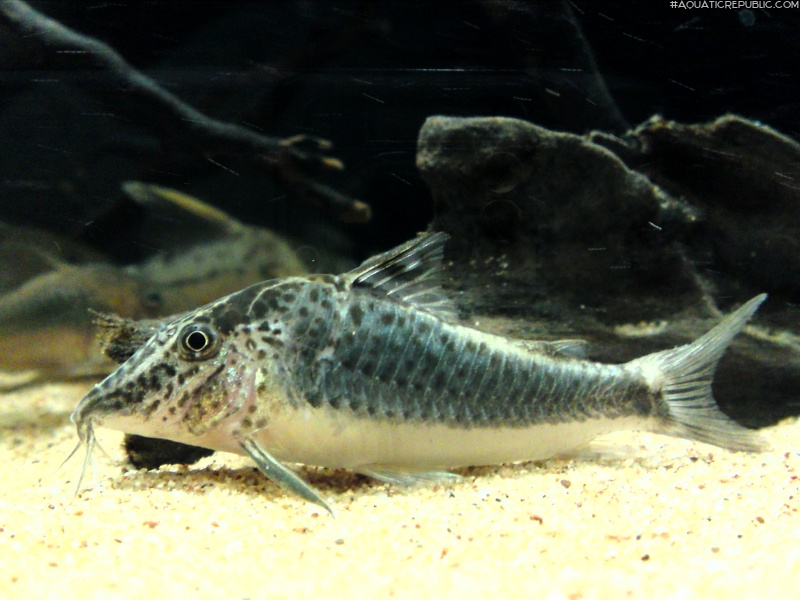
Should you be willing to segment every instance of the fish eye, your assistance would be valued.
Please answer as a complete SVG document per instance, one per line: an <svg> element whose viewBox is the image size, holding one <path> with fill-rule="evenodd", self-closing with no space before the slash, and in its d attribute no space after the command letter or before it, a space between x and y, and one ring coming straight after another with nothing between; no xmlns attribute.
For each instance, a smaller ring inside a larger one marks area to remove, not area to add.
<svg viewBox="0 0 800 600"><path fill-rule="evenodd" d="M215 355L219 348L219 337L215 331L207 325L203 324L192 324L184 328L179 335L179 348L183 357L190 360L200 360L209 358Z"/></svg>

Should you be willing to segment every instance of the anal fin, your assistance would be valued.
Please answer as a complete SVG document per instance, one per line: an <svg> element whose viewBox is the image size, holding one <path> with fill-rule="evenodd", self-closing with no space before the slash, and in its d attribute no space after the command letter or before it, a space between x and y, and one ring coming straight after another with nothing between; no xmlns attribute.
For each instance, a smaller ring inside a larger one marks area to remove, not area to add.
<svg viewBox="0 0 800 600"><path fill-rule="evenodd" d="M246 437L240 441L240 445L255 462L259 470L269 479L284 489L297 495L307 501L321 506L333 516L333 511L325 500L307 483L293 471L274 458L251 437Z"/></svg>
<svg viewBox="0 0 800 600"><path fill-rule="evenodd" d="M463 479L459 475L445 471L416 471L399 469L381 465L369 465L356 469L359 473L389 484L405 486L440 484L445 483L455 483Z"/></svg>
<svg viewBox="0 0 800 600"><path fill-rule="evenodd" d="M555 357L586 359L588 352L588 342L580 339L569 339L549 341L533 340L520 340L516 339L512 341L530 352L537 353L541 353Z"/></svg>

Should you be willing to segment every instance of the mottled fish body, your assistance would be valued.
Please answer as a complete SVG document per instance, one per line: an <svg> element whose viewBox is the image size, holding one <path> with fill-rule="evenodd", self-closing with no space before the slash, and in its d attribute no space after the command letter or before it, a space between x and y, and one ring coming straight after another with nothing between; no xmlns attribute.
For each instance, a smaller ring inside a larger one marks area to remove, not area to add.
<svg viewBox="0 0 800 600"><path fill-rule="evenodd" d="M189 240L182 240L184 246L160 253L143 262L122 267L104 263L64 264L53 260L49 270L0 295L0 390L47 380L106 375L113 370L114 364L101 353L94 320L97 312L113 314L136 320L174 314L195 308L223 295L265 279L305 273L306 268L285 239L264 228L247 226L219 210L177 191L139 182L126 182L123 187L127 194L154 212L181 224Z"/></svg>
<svg viewBox="0 0 800 600"><path fill-rule="evenodd" d="M758 438L720 413L711 394L711 380L718 359L765 297L753 298L694 343L614 366L573 358L560 343L526 344L458 325L455 310L439 285L444 234L429 234L370 260L346 275L283 278L258 284L191 312L162 327L141 349L83 399L71 417L91 452L94 425L102 425L137 434L250 455L265 475L309 500L328 506L285 462L353 469L385 481L410 481L442 475L448 468L545 458L579 447L600 434L621 429L644 429L700 440L735 450L758 450Z"/></svg>

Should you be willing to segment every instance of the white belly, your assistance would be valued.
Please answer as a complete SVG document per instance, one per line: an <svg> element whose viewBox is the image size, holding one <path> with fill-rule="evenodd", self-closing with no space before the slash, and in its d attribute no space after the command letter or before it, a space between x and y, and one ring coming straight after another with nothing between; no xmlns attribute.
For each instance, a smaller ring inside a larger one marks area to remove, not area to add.
<svg viewBox="0 0 800 600"><path fill-rule="evenodd" d="M356 417L349 410L303 407L295 409L285 406L271 415L268 426L251 435L261 446L279 461L337 468L366 469L373 467L391 467L401 470L442 470L455 467L489 465L547 458L579 448L601 434L622 430L651 429L652 423L639 417L589 419L558 424L543 424L524 427L477 427L469 429L438 424L393 424L373 419ZM157 437L229 452L245 454L233 432L238 429L238 419L235 415L199 437L190 434L182 428L160 424L158 418L142 423L137 419L113 417L104 419L103 426L152 437Z"/></svg>
<svg viewBox="0 0 800 600"><path fill-rule="evenodd" d="M548 458L580 447L599 435L618 430L647 428L648 422L638 417L587 420L560 424L545 424L519 428L503 427L463 429L437 424L391 424L365 418L357 418L347 411L324 408L306 408L283 410L280 415L270 421L270 426L253 435L261 446L280 461L322 466L355 469L379 466L413 470L447 469L452 467L486 465Z"/></svg>

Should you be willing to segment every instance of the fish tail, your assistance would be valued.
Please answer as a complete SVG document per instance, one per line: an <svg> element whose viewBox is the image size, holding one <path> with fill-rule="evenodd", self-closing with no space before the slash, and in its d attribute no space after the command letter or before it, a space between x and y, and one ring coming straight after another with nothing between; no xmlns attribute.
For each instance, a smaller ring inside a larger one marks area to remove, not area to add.
<svg viewBox="0 0 800 600"><path fill-rule="evenodd" d="M724 318L718 325L692 343L669 350L649 355L628 363L639 369L649 380L655 390L660 390L666 414L659 429L661 433L697 440L737 451L759 451L765 449L765 444L754 432L739 425L720 410L712 394L712 380L718 362L736 335L741 332L748 320L766 298L766 294L761 294L745 303L738 309Z"/></svg>

